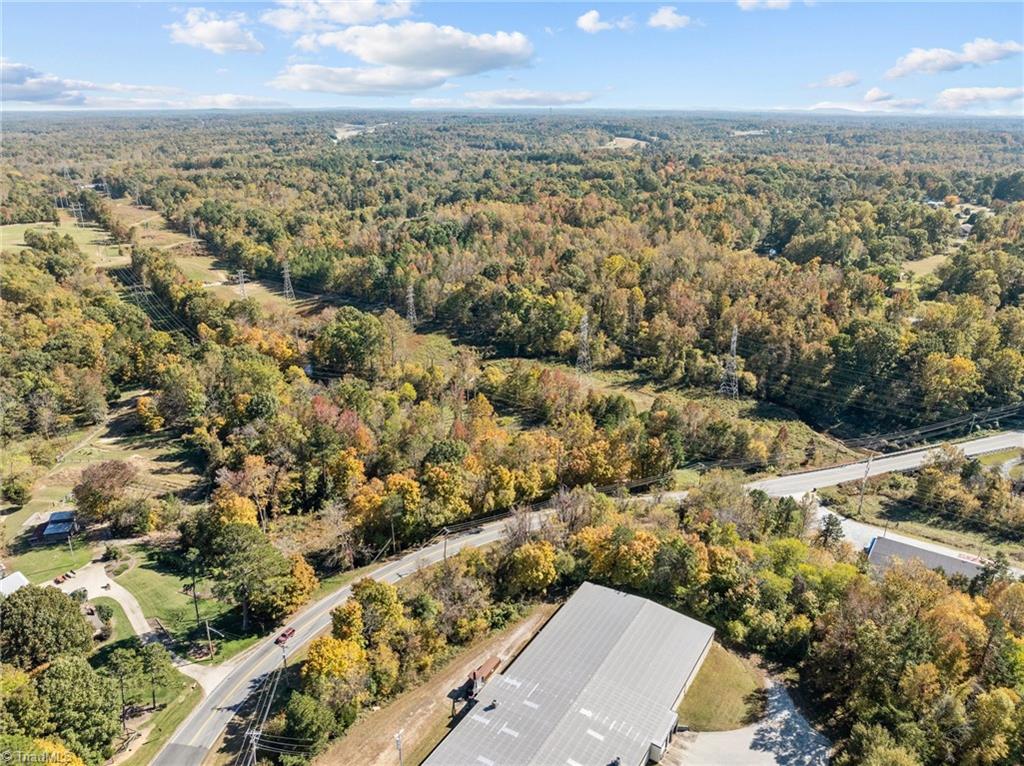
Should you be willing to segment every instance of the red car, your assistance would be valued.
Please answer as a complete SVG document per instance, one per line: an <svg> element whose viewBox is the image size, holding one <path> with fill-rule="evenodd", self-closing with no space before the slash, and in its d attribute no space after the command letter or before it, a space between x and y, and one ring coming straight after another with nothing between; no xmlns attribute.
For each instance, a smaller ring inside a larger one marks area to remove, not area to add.
<svg viewBox="0 0 1024 766"><path fill-rule="evenodd" d="M286 628L275 640L275 644L282 645L286 643L295 633L295 628Z"/></svg>

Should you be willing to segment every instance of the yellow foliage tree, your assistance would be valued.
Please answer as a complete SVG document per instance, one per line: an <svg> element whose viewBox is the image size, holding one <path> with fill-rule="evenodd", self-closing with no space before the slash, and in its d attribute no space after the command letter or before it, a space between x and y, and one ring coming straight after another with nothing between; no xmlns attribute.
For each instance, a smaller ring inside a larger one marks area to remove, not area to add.
<svg viewBox="0 0 1024 766"><path fill-rule="evenodd" d="M150 432L156 432L163 428L164 424L164 419L159 413L155 400L149 396L140 396L136 403L136 414L143 428Z"/></svg>
<svg viewBox="0 0 1024 766"><path fill-rule="evenodd" d="M257 509L255 503L248 498L243 497L224 487L219 487L211 497L210 509L215 518L222 524L243 523L257 525Z"/></svg>
<svg viewBox="0 0 1024 766"><path fill-rule="evenodd" d="M550 542L545 541L527 542L512 551L506 562L507 572L506 586L511 593L533 594L541 592L554 582L557 575L555 564L555 548Z"/></svg>
<svg viewBox="0 0 1024 766"><path fill-rule="evenodd" d="M303 678L313 680L338 679L349 679L364 675L367 670L367 660L365 651L361 645L355 641L338 639L332 636L321 636L311 643L302 671Z"/></svg>

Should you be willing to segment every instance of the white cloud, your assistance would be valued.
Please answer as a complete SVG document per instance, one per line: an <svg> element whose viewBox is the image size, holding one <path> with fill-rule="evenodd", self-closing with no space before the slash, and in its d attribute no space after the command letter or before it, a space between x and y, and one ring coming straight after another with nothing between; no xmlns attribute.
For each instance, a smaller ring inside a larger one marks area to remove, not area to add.
<svg viewBox="0 0 1024 766"><path fill-rule="evenodd" d="M429 70L422 71L400 67L333 67L309 64L298 64L289 66L268 83L272 87L285 90L308 91L352 95L383 95L413 92L439 86L445 83L446 73Z"/></svg>
<svg viewBox="0 0 1024 766"><path fill-rule="evenodd" d="M863 101L870 103L874 103L893 100L893 95L884 91L877 87L873 87L864 94Z"/></svg>
<svg viewBox="0 0 1024 766"><path fill-rule="evenodd" d="M520 89L510 89L508 90L496 90L467 92L466 97L475 105L485 107L508 106L541 107L562 106L585 103L590 101L594 98L594 94L590 92L566 92L540 91Z"/></svg>
<svg viewBox="0 0 1024 766"><path fill-rule="evenodd" d="M578 17L575 25L580 29L590 34L594 34L615 28L622 29L630 29L633 25L633 21L631 17L625 17L611 21L605 21L600 18L600 13L596 10L590 10Z"/></svg>
<svg viewBox="0 0 1024 766"><path fill-rule="evenodd" d="M675 29L687 27L693 25L693 20L688 16L679 14L675 6L663 6L651 14L647 22L648 26L655 28L670 29Z"/></svg>
<svg viewBox="0 0 1024 766"><path fill-rule="evenodd" d="M737 0L737 4L741 10L745 11L758 10L786 10L790 5L790 0Z"/></svg>
<svg viewBox="0 0 1024 766"><path fill-rule="evenodd" d="M304 38L311 49L328 46L353 55L370 64L431 71L453 76L474 74L490 70L526 65L533 56L533 46L525 35L519 32L504 32L473 34L451 26L439 26L431 23L406 21L395 25L356 26Z"/></svg>
<svg viewBox="0 0 1024 766"><path fill-rule="evenodd" d="M847 70L830 75L818 82L807 84L811 88L845 88L854 86L860 82L860 78L856 72Z"/></svg>
<svg viewBox="0 0 1024 766"><path fill-rule="evenodd" d="M2 86L3 101L60 104L71 106L84 104L87 95L83 91L94 90L98 87L92 82L66 79L42 72L28 65L14 62L5 58L0 60L0 82Z"/></svg>
<svg viewBox="0 0 1024 766"><path fill-rule="evenodd" d="M522 89L501 89L493 90L467 92L463 98L444 98L418 97L410 100L410 105L419 108L450 108L471 109L509 107L556 107L587 103L595 97L594 93L583 91L574 92L562 91L542 91Z"/></svg>
<svg viewBox="0 0 1024 766"><path fill-rule="evenodd" d="M268 84L276 88L358 95L376 95L408 92L443 86L449 78L527 65L533 57L534 49L527 37L520 32L470 33L451 26L439 26L432 23L406 21L396 24L359 25L341 29L304 35L295 43L300 48L313 51L325 47L331 47L356 57L369 66L355 67L335 67L307 64L291 64Z"/></svg>
<svg viewBox="0 0 1024 766"><path fill-rule="evenodd" d="M238 94L219 94L199 95L189 94L178 87L159 85L120 83L101 83L63 78L42 72L28 65L0 58L0 78L4 102L25 105L36 108L146 109L247 108L286 106L283 102Z"/></svg>
<svg viewBox="0 0 1024 766"><path fill-rule="evenodd" d="M417 108L447 108L459 106L460 102L454 99L438 98L430 98L418 97L410 100L410 105Z"/></svg>
<svg viewBox="0 0 1024 766"><path fill-rule="evenodd" d="M288 106L282 101L239 94L223 93L222 94L200 95L191 97L187 100L188 108L244 109Z"/></svg>
<svg viewBox="0 0 1024 766"><path fill-rule="evenodd" d="M291 33L330 29L335 27L398 19L408 16L412 11L412 0L347 0L343 2L328 0L278 0L277 7L261 14L260 21L282 31Z"/></svg>
<svg viewBox="0 0 1024 766"><path fill-rule="evenodd" d="M171 42L198 47L220 54L231 52L262 52L263 46L245 26L249 21L244 13L233 13L223 17L203 8L190 8L186 12L183 22L175 22L167 26L171 33Z"/></svg>
<svg viewBox="0 0 1024 766"><path fill-rule="evenodd" d="M901 99L877 87L872 87L858 100L836 101L822 101L805 108L812 111L845 111L865 113L870 112L910 112L919 110L922 106L922 101L918 99Z"/></svg>
<svg viewBox="0 0 1024 766"><path fill-rule="evenodd" d="M935 102L935 107L945 111L956 111L989 104L991 102L1010 102L1024 98L1024 87L958 87L946 89L940 92Z"/></svg>
<svg viewBox="0 0 1024 766"><path fill-rule="evenodd" d="M888 70L885 77L893 79L916 73L932 74L944 71L953 71L968 67L978 67L1004 59L1024 51L1024 46L1014 41L997 42L987 38L977 38L973 41L963 44L959 52L943 48L935 48L929 49L915 48L899 59L893 67Z"/></svg>
<svg viewBox="0 0 1024 766"><path fill-rule="evenodd" d="M600 20L600 13L596 10L590 10L578 17L576 23L578 28L588 33L593 34L613 28L613 24L606 22Z"/></svg>

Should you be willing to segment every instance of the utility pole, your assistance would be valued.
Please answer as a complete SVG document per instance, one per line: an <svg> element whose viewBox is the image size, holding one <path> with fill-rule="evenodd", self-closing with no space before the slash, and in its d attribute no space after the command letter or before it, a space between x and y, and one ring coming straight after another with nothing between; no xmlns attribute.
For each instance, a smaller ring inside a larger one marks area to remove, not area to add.
<svg viewBox="0 0 1024 766"><path fill-rule="evenodd" d="M584 312L579 325L578 345L576 365L577 375L589 374L592 370L592 364L590 344L589 312Z"/></svg>
<svg viewBox="0 0 1024 766"><path fill-rule="evenodd" d="M197 583L194 566L195 566L193 561L192 580L192 593L196 618L197 624L200 620L200 617L198 605L197 588Z"/></svg>
<svg viewBox="0 0 1024 766"><path fill-rule="evenodd" d="M862 512L867 482L870 474L870 469L873 459L873 455L868 457L864 475L861 483L858 507L858 518L860 517Z"/></svg>
<svg viewBox="0 0 1024 766"><path fill-rule="evenodd" d="M205 627L208 644L209 657L212 659L214 656L214 649L211 636L211 633L208 620L204 620Z"/></svg>
<svg viewBox="0 0 1024 766"><path fill-rule="evenodd" d="M411 326L415 326L417 322L417 316L416 311L414 285L412 281L407 284L406 295L406 317Z"/></svg>
<svg viewBox="0 0 1024 766"><path fill-rule="evenodd" d="M246 300L245 273L244 269L240 268L237 273L237 278L239 283L241 295L242 298Z"/></svg>
<svg viewBox="0 0 1024 766"><path fill-rule="evenodd" d="M399 762L399 766L404 766L403 760L402 745L402 736L405 729L401 729L395 736L395 742L398 753Z"/></svg>
<svg viewBox="0 0 1024 766"><path fill-rule="evenodd" d="M287 300L294 301L295 296L291 280L289 260L285 260L282 267L283 289L284 296Z"/></svg>
<svg viewBox="0 0 1024 766"><path fill-rule="evenodd" d="M442 530L443 536L443 559L446 563L447 559L447 546L448 536L449 532L447 526Z"/></svg>
<svg viewBox="0 0 1024 766"><path fill-rule="evenodd" d="M720 394L734 399L738 397L737 356L738 326L734 322L732 331L729 354L726 359L726 363L719 389Z"/></svg>

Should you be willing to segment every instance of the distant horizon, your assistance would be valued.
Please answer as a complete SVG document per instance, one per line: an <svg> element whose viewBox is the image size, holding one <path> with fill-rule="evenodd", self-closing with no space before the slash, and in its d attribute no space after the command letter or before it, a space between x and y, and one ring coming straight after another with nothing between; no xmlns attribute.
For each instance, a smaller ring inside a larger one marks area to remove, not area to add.
<svg viewBox="0 0 1024 766"><path fill-rule="evenodd" d="M341 105L312 107L294 106L219 108L78 108L12 109L5 114L10 117L63 116L117 116L144 115L151 117L162 115L172 116L237 115L323 113L327 112L388 113L411 115L438 115L442 114L499 116L520 115L524 116L621 115L679 116L716 115L735 117L790 117L806 120L833 118L850 118L854 120L881 120L894 123L903 120L942 122L947 121L983 121L1017 123L1024 129L1024 116L995 114L861 112L849 110L818 110L814 111L728 108L585 107L493 107L489 108L455 107L420 108L407 106L376 106Z"/></svg>

